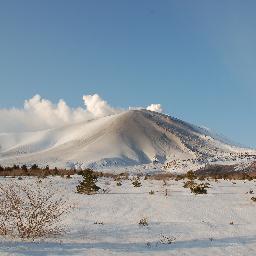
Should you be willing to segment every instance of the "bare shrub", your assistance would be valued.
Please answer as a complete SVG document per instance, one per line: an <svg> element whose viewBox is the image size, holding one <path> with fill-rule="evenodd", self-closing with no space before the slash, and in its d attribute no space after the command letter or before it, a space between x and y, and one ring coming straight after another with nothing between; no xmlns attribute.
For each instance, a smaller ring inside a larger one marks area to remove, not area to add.
<svg viewBox="0 0 256 256"><path fill-rule="evenodd" d="M122 186L122 184L119 180L116 184L118 186Z"/></svg>
<svg viewBox="0 0 256 256"><path fill-rule="evenodd" d="M139 179L137 179L139 178L135 179L132 183L134 187L141 187L141 183Z"/></svg>
<svg viewBox="0 0 256 256"><path fill-rule="evenodd" d="M141 226L148 226L148 222L147 218L142 218L141 221L140 219L138 224Z"/></svg>
<svg viewBox="0 0 256 256"><path fill-rule="evenodd" d="M172 236L162 235L160 239L160 243L163 244L171 244L175 242L176 240L176 238Z"/></svg>
<svg viewBox="0 0 256 256"><path fill-rule="evenodd" d="M0 184L0 235L4 235L23 238L35 238L58 234L63 230L58 225L64 214L68 212L71 208L61 196L57 197L49 185L45 186L41 184L37 183L23 185L13 182L9 182L4 184Z"/></svg>
<svg viewBox="0 0 256 256"><path fill-rule="evenodd" d="M198 194L207 194L207 188L209 188L210 184L208 183L202 183L198 184L194 181L192 180L188 180L190 181L186 181L183 186L185 188L190 188L191 192L191 193Z"/></svg>
<svg viewBox="0 0 256 256"><path fill-rule="evenodd" d="M147 242L146 245L149 249L151 247L151 243L149 242Z"/></svg>
<svg viewBox="0 0 256 256"><path fill-rule="evenodd" d="M195 185L190 187L191 193L193 193L197 195L198 194L207 194L207 190L206 189L207 187L208 186L202 183L200 184L195 184Z"/></svg>
<svg viewBox="0 0 256 256"><path fill-rule="evenodd" d="M95 220L94 225L103 225L105 224L101 221L96 221Z"/></svg>

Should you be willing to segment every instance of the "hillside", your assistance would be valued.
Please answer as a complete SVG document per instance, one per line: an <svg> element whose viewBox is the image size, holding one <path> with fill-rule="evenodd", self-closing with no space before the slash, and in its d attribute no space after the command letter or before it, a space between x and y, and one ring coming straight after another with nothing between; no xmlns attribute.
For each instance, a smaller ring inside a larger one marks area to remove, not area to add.
<svg viewBox="0 0 256 256"><path fill-rule="evenodd" d="M206 130L169 116L145 110L129 110L120 114L116 114L105 117L63 127L59 128L35 132L19 133L10 133L0 134L0 164L4 165L21 164L31 164L36 163L43 166L46 165L62 167L72 167L89 166L94 168L116 166L128 166L146 164L154 162L166 163L174 161L188 161L200 163L205 163L215 161L234 161L256 152L240 148L233 146Z"/></svg>

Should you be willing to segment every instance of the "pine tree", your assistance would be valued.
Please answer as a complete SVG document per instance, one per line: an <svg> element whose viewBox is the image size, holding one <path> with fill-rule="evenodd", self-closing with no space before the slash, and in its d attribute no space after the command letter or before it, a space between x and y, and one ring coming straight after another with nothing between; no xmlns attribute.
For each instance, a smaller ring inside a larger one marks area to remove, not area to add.
<svg viewBox="0 0 256 256"><path fill-rule="evenodd" d="M97 192L97 191L101 188L96 185L97 180L97 176L93 173L93 171L89 169L87 169L87 170L83 172L82 177L83 175L83 179L77 187L77 192L83 194L92 194Z"/></svg>

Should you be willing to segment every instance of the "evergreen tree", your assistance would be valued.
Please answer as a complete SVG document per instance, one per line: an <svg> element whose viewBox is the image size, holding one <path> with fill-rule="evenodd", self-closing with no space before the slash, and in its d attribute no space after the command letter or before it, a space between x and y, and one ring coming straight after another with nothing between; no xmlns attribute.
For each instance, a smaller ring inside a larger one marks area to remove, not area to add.
<svg viewBox="0 0 256 256"><path fill-rule="evenodd" d="M24 171L27 171L27 166L26 165L22 165L21 169Z"/></svg>
<svg viewBox="0 0 256 256"><path fill-rule="evenodd" d="M77 187L77 192L83 194L92 194L97 192L97 191L101 188L96 185L97 180L97 176L94 174L92 170L88 169L82 173L83 179Z"/></svg>
<svg viewBox="0 0 256 256"><path fill-rule="evenodd" d="M38 165L37 164L33 164L31 167L31 170L35 170L39 169Z"/></svg>

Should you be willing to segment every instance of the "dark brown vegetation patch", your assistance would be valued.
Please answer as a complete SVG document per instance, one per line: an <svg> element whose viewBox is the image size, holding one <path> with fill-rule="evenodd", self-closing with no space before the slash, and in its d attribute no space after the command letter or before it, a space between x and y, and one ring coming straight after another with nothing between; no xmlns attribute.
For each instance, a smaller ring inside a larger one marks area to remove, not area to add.
<svg viewBox="0 0 256 256"><path fill-rule="evenodd" d="M254 162L250 164L250 165L243 168L237 165L207 165L204 167L194 172L197 177L200 178L208 178L219 179L240 180L251 180L256 178L256 162Z"/></svg>

